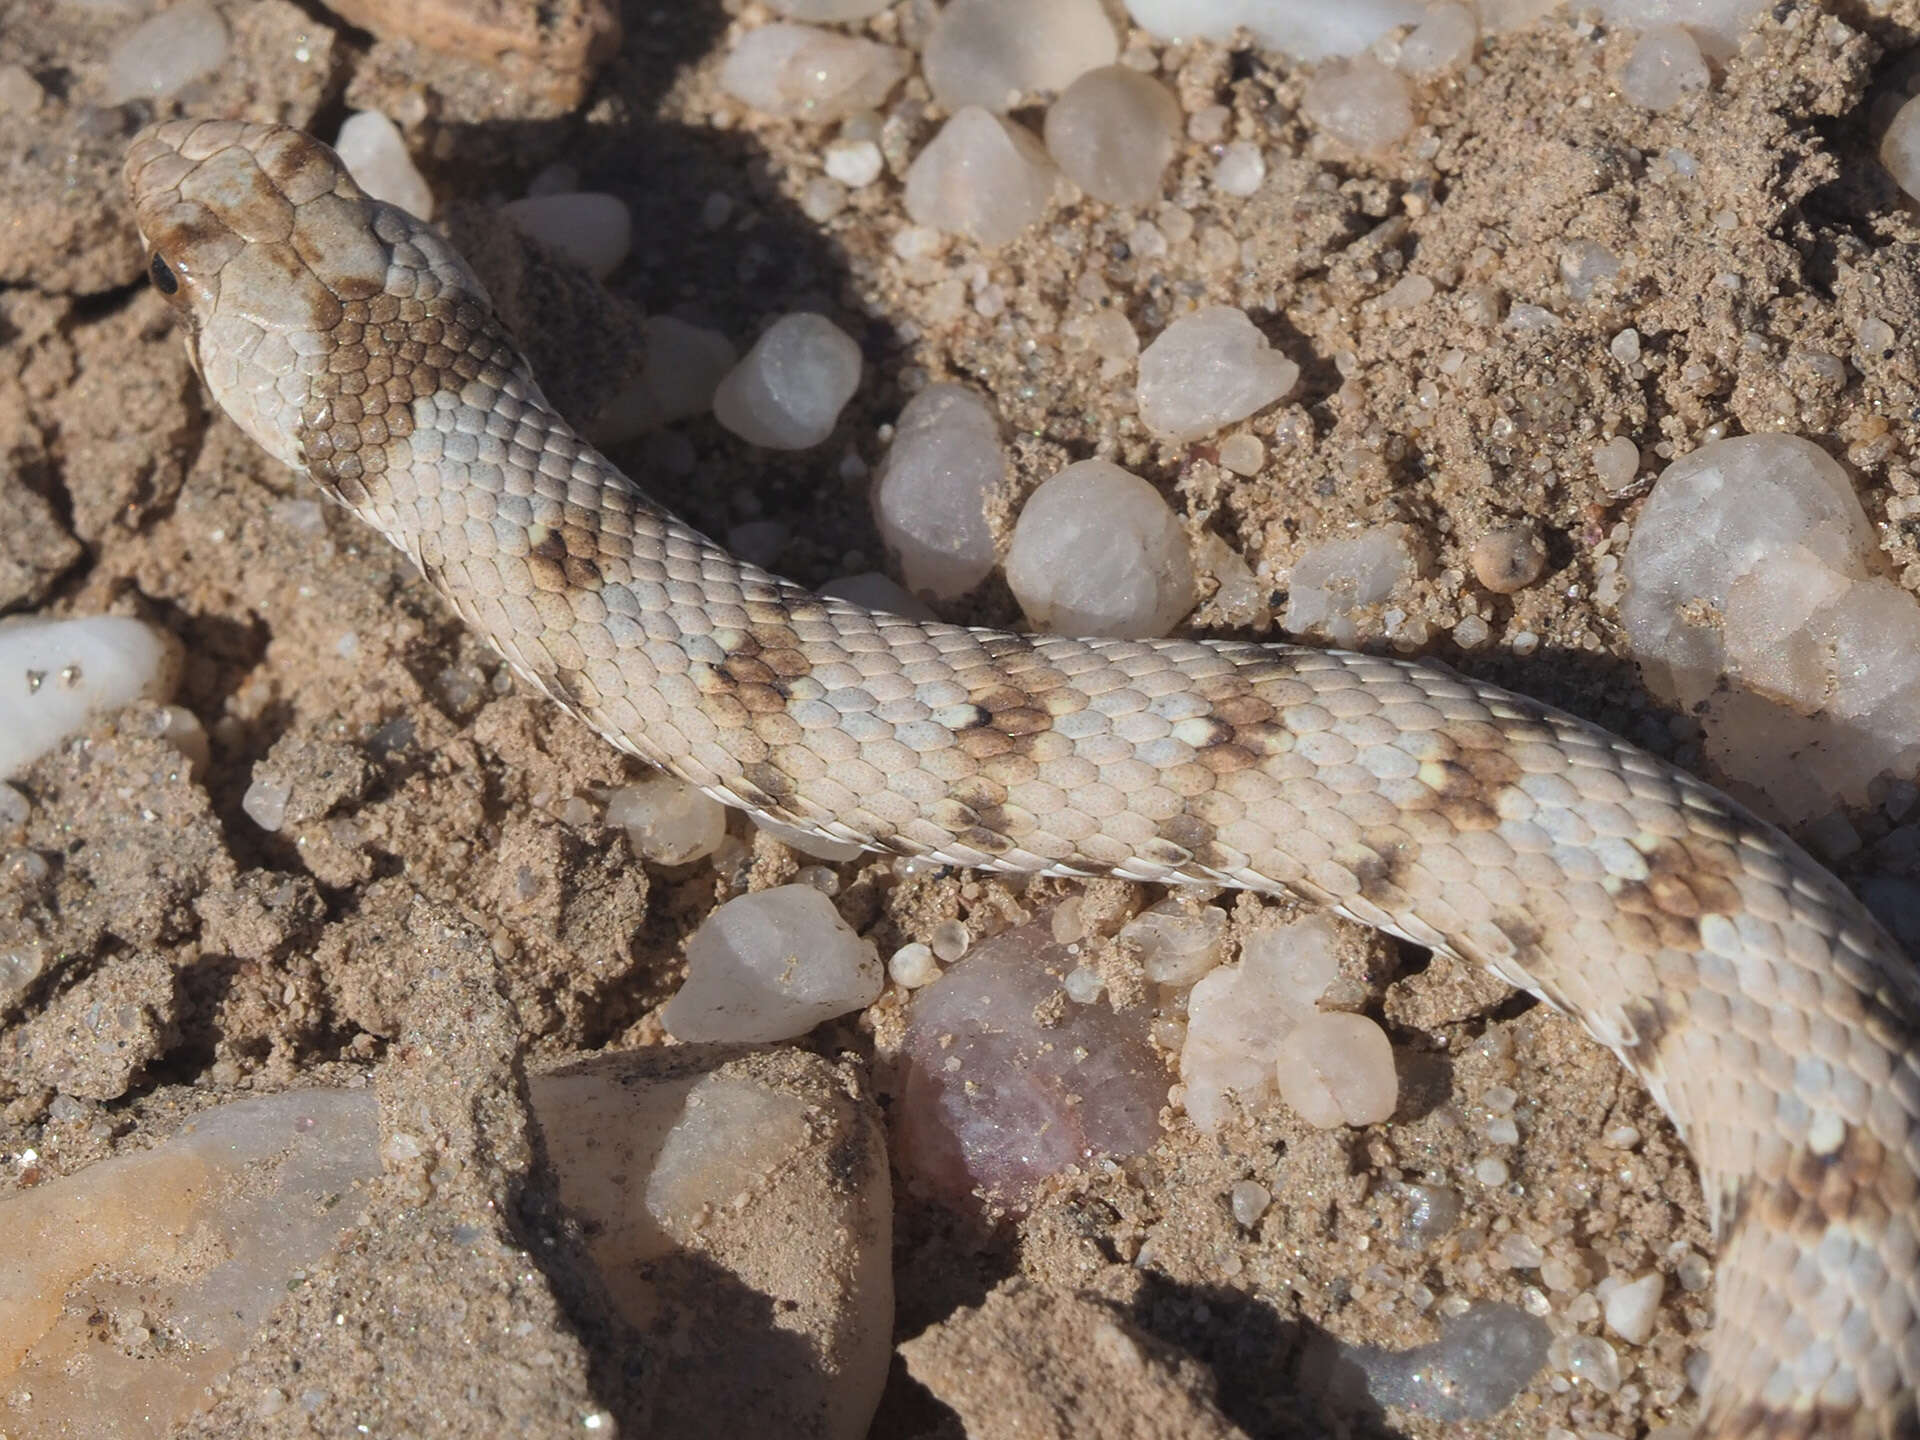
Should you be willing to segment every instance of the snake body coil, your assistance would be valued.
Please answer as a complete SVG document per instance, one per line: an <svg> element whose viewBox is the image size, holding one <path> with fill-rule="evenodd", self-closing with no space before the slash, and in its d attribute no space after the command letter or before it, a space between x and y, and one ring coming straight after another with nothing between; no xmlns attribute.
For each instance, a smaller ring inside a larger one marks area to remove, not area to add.
<svg viewBox="0 0 1920 1440"><path fill-rule="evenodd" d="M156 283L188 316L199 369L222 408L261 444L383 532L519 671L612 742L738 806L848 842L975 867L1218 884L1301 895L1404 938L1475 961L1575 1016L1645 1082L1696 1156L1720 1247L1716 1324L1701 1434L1725 1438L1915 1435L1920 1353L1920 990L1906 957L1846 889L1782 836L1704 784L1580 719L1425 664L1277 645L1027 636L913 621L822 598L735 559L661 510L552 412L467 266L429 226L360 192L328 148L286 127L182 120L153 127L134 143L125 170Z"/></svg>

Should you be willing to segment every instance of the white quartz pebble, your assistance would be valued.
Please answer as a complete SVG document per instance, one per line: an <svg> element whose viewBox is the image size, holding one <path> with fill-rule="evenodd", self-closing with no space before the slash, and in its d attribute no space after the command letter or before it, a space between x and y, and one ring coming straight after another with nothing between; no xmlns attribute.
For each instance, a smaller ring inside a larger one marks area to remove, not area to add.
<svg viewBox="0 0 1920 1440"><path fill-rule="evenodd" d="M1879 160L1909 197L1920 198L1920 98L1907 101L1897 111L1883 136L1879 150Z"/></svg>
<svg viewBox="0 0 1920 1440"><path fill-rule="evenodd" d="M871 501L876 525L910 592L948 601L963 596L991 572L997 556L984 507L1006 477L1007 459L993 412L979 393L957 384L935 384L913 397L901 412L894 440L875 482Z"/></svg>
<svg viewBox="0 0 1920 1440"><path fill-rule="evenodd" d="M1478 36L1478 25L1472 6L1459 3L1434 4L1402 43L1397 63L1403 73L1422 78L1435 76L1465 64L1472 56Z"/></svg>
<svg viewBox="0 0 1920 1440"><path fill-rule="evenodd" d="M1192 908L1173 897L1156 904L1126 923L1117 938L1131 945L1141 961L1146 979L1156 984L1189 987L1220 962L1224 952L1228 915L1216 906Z"/></svg>
<svg viewBox="0 0 1920 1440"><path fill-rule="evenodd" d="M1633 1344L1644 1344L1651 1337L1664 1289L1664 1278L1659 1272L1651 1272L1638 1279L1615 1286L1603 1298L1603 1311L1607 1328Z"/></svg>
<svg viewBox="0 0 1920 1440"><path fill-rule="evenodd" d="M626 830L635 855L665 865L685 864L712 854L719 848L726 835L726 808L696 787L663 772L614 791L609 797L604 821L609 827Z"/></svg>
<svg viewBox="0 0 1920 1440"><path fill-rule="evenodd" d="M1291 1033L1277 1060L1277 1083L1281 1099L1317 1128L1381 1123L1392 1116L1399 1095L1391 1045L1380 1025L1362 1015L1334 1012L1306 1016Z"/></svg>
<svg viewBox="0 0 1920 1440"><path fill-rule="evenodd" d="M519 231L599 278L605 279L625 258L631 246L632 220L626 204L613 195L599 192L574 192L532 196L509 202L500 211Z"/></svg>
<svg viewBox="0 0 1920 1440"><path fill-rule="evenodd" d="M620 443L672 422L710 411L719 383L738 361L737 351L725 334L666 315L655 315L645 320L643 362L640 372L605 404L591 431L597 444Z"/></svg>
<svg viewBox="0 0 1920 1440"><path fill-rule="evenodd" d="M1141 421L1158 436L1179 443L1202 438L1251 415L1290 393L1299 378L1299 366L1274 349L1242 310L1215 304L1174 322L1140 353L1137 401Z"/></svg>
<svg viewBox="0 0 1920 1440"><path fill-rule="evenodd" d="M392 204L423 220L430 220L434 212L433 192L413 162L401 132L391 119L377 111L360 111L349 115L342 125L333 146L355 181L370 197Z"/></svg>
<svg viewBox="0 0 1920 1440"><path fill-rule="evenodd" d="M1414 126L1411 90L1406 79L1371 55L1364 54L1351 61L1333 61L1322 67L1307 85L1302 100L1301 111L1320 131L1354 150L1369 154L1383 153L1404 138Z"/></svg>
<svg viewBox="0 0 1920 1440"><path fill-rule="evenodd" d="M1261 973L1279 1011L1295 1022L1317 1012L1317 1002L1340 975L1340 932L1333 919L1316 913L1295 922L1266 926L1248 933L1241 948L1241 963Z"/></svg>
<svg viewBox="0 0 1920 1440"><path fill-rule="evenodd" d="M752 444L780 450L803 450L824 441L832 432L840 412L858 387L861 365L859 345L823 316L803 312L784 316L767 329L744 358L721 381L713 397L714 415L725 428Z"/></svg>
<svg viewBox="0 0 1920 1440"><path fill-rule="evenodd" d="M116 105L137 99L159 100L176 94L191 82L218 69L227 57L230 39L226 23L207 0L184 0L151 16L123 34L113 45L107 57L104 87L106 104Z"/></svg>
<svg viewBox="0 0 1920 1440"><path fill-rule="evenodd" d="M1639 37L1621 77L1621 91L1630 102L1652 111L1663 111L1680 102L1687 94L1707 88L1711 77L1698 44L1689 30L1677 24L1651 27Z"/></svg>
<svg viewBox="0 0 1920 1440"><path fill-rule="evenodd" d="M1258 145L1251 141L1234 141L1224 146L1215 167L1213 178L1214 187L1225 194L1243 198L1255 194L1264 182L1267 171L1265 158Z"/></svg>
<svg viewBox="0 0 1920 1440"><path fill-rule="evenodd" d="M1394 27L1419 23L1426 8L1422 0L1222 0L1127 0L1127 8L1136 23L1157 37L1170 40L1200 38L1223 42L1231 41L1237 28L1244 26L1259 44L1307 61L1361 52Z"/></svg>
<svg viewBox="0 0 1920 1440"><path fill-rule="evenodd" d="M1755 16L1773 7L1776 0L1593 0L1589 7L1614 26L1640 30L1661 26L1686 28L1709 58L1723 61L1732 55Z"/></svg>
<svg viewBox="0 0 1920 1440"><path fill-rule="evenodd" d="M870 139L840 139L828 145L822 155L822 166L828 177L852 189L862 188L877 181L885 171L884 155L876 142Z"/></svg>
<svg viewBox="0 0 1920 1440"><path fill-rule="evenodd" d="M722 905L697 930L687 945L688 980L664 1008L662 1018L669 1032L680 1040L765 1043L796 1038L829 1019L864 1008L880 996L883 970L872 943L854 933L822 892L808 885L788 885L741 896Z"/></svg>
<svg viewBox="0 0 1920 1440"><path fill-rule="evenodd" d="M60 620L23 619L0 625L0 778L12 777L100 716L142 699L169 701L178 682L183 651L174 636L136 619L113 616L92 616Z"/></svg>
<svg viewBox="0 0 1920 1440"><path fill-rule="evenodd" d="M893 0L768 0L771 9L789 19L804 22L834 23L852 21L871 17L886 9Z"/></svg>
<svg viewBox="0 0 1920 1440"><path fill-rule="evenodd" d="M1016 525L1006 565L1006 579L1033 626L1063 634L1144 639L1166 635L1195 604L1195 579L1183 526L1156 488L1108 461L1093 458L1070 466L1044 483L1025 504Z"/></svg>
<svg viewBox="0 0 1920 1440"><path fill-rule="evenodd" d="M1077 78L1048 110L1043 128L1047 149L1064 174L1092 198L1118 206L1142 206L1159 195L1163 175L1175 152L1182 121L1179 104L1165 85L1127 65L1109 65L1088 72Z"/></svg>
<svg viewBox="0 0 1920 1440"><path fill-rule="evenodd" d="M1318 632L1339 645L1351 645L1360 638L1360 612L1385 601L1397 587L1413 576L1417 566L1404 529L1396 524L1367 530L1355 536L1324 541L1309 548L1292 567L1284 625L1291 634Z"/></svg>
<svg viewBox="0 0 1920 1440"><path fill-rule="evenodd" d="M923 52L922 67L936 99L951 111L975 104L997 112L1008 109L1019 96L1032 92L1061 91L1085 71L1113 63L1119 54L1118 36L1097 0L952 0L940 14Z"/></svg>
<svg viewBox="0 0 1920 1440"><path fill-rule="evenodd" d="M765 114L824 123L880 106L910 68L909 55L898 48L804 24L774 23L746 32L728 55L719 74L720 89Z"/></svg>
<svg viewBox="0 0 1920 1440"><path fill-rule="evenodd" d="M917 225L968 237L987 247L999 247L1010 242L1045 213L1053 196L1059 173L1039 140L1026 130L976 105L956 112L907 169L904 202L909 215Z"/></svg>

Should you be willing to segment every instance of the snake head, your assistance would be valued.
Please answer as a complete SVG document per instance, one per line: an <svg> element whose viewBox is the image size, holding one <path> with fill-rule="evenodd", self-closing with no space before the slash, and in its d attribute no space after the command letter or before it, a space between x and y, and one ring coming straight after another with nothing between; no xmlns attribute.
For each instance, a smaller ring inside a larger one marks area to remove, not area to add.
<svg viewBox="0 0 1920 1440"><path fill-rule="evenodd" d="M123 170L153 284L189 321L188 352L217 403L261 446L350 504L360 502L364 471L388 463L384 448L407 430L406 407L446 383L431 341L455 314L492 314L483 289L461 258L430 225L361 191L331 148L288 126L184 119L154 125L135 137Z"/></svg>

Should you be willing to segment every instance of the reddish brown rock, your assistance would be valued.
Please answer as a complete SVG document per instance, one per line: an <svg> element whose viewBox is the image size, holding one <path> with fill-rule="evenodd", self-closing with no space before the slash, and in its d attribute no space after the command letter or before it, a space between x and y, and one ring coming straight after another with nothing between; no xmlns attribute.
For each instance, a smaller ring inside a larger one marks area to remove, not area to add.
<svg viewBox="0 0 1920 1440"><path fill-rule="evenodd" d="M541 95L561 110L573 109L583 99L599 66L618 50L622 35L618 6L611 0L567 0L535 6L512 0L329 0L329 8L348 22L384 38L405 38L433 51L498 68L525 89Z"/></svg>

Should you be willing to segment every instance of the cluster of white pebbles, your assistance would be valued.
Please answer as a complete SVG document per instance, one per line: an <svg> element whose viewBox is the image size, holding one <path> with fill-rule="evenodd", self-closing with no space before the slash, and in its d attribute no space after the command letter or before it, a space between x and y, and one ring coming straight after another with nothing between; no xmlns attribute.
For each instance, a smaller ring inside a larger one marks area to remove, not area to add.
<svg viewBox="0 0 1920 1440"><path fill-rule="evenodd" d="M1341 980L1339 927L1319 918L1230 938L1227 912L1204 901L1169 899L1101 936L1068 904L1015 932L976 944L963 924L881 957L833 907L844 847L782 833L813 859L798 883L741 897L718 909L688 945L688 979L663 1018L681 1040L782 1041L873 1003L891 979L945 1036L975 1025L969 1069L1030 1070L1017 1030L1033 1002L1006 975L1046 976L1070 1004L1052 1048L1065 1051L1080 1011L1104 1052L1138 1041L1141 1064L1085 1087L1080 1149L1145 1149L1169 1080L1154 1047L1177 1055L1180 1103L1203 1131L1281 1099L1315 1126L1366 1125L1392 1116L1398 1095L1391 1045ZM1632 652L1662 696L1701 713L1708 760L1749 798L1788 823L1817 821L1920 765L1920 603L1881 573L1873 533L1845 468L1808 439L1769 435L1712 439L1663 469L1599 601L1617 607ZM918 57L840 28L884 9L885 0L769 0L778 17L739 30L720 82L740 104L819 127L822 171L804 206L823 219L885 176L878 108L916 63L948 120L906 171L896 254L931 258L956 236L986 247L1007 244L1077 192L1122 208L1153 200L1181 144L1216 144L1212 185L1234 197L1258 192L1267 166L1258 144L1227 138L1225 111L1185 114L1171 89L1127 56L1099 0L951 0ZM1396 603L1427 563L1414 536L1395 525L1309 543L1287 561L1198 550L1158 488L1105 458L1073 463L1033 488L1003 549L988 519L1014 465L991 395L940 383L921 390L897 418L871 491L875 522L894 559L894 578L855 575L831 588L871 604L931 615L1000 570L1034 628L1090 635L1157 637L1179 629L1210 583L1224 613L1266 617L1264 597L1285 589L1284 632L1350 646L1419 642ZM1419 83L1470 64L1481 29L1521 23L1545 7L1533 0L1425 4L1410 0L1129 0L1133 21L1159 37L1225 37L1244 26L1262 43L1326 63L1305 96L1308 120L1354 151L1390 149L1414 127ZM860 381L860 347L824 317L783 316L747 345L671 318L649 327L647 381L621 396L600 433L627 435L705 411L753 446L802 451L825 442ZM1080 346L1160 439L1211 444L1229 473L1257 474L1265 446L1243 423L1290 395L1301 369L1240 309L1193 309L1143 337L1114 310L1083 324ZM134 621L0 628L0 776L16 774L103 708L168 696L174 651ZM1654 111L1707 84L1759 4L1751 0L1605 0L1589 8L1644 31L1624 79L1628 98ZM603 815L650 862L682 866L741 846L715 801L663 776L611 795ZM211 6L187 0L127 34L109 65L121 97L163 95L221 62L227 36ZM615 197L567 190L564 177L545 177L506 214L537 239L603 277L625 258L633 219ZM1034 1176L1009 1167L994 1105L925 1083L902 1104L904 1126L950 1125L973 1168L927 1181L1015 1196ZM434 200L390 120L359 113L340 132L339 147L366 189L428 215ZM1525 588L1543 574L1537 539L1523 530L1488 534L1473 550L1474 576L1495 594ZM1155 999L1135 1041L1116 1037L1096 956L1110 942L1141 968ZM1650 1272L1590 1297L1614 1335L1644 1340L1664 1281ZM1601 1389L1619 1385L1618 1362L1605 1340L1560 1336L1559 1363ZM1882 152L1896 179L1920 195L1920 112L1901 112ZM1630 440L1612 438L1592 453L1602 483L1625 491L1649 465ZM1505 1321L1481 1319L1457 1346L1410 1368L1440 1374ZM1511 1394L1544 1359L1521 1343L1488 1394ZM1496 1151L1513 1121L1493 1113L1478 1183L1505 1182ZM1012 102L1039 92L1055 96L1037 133L1007 117ZM1579 259L1570 292L1618 264L1601 251ZM1450 634L1469 652L1494 638L1471 613ZM1429 303L1434 283L1414 273L1395 287L1401 304ZM280 822L264 780L246 807L264 829ZM1006 300L981 283L960 298L987 313ZM1553 1265L1515 1235L1514 1269ZM1360 1356L1389 1388L1407 1363ZM1236 1192L1233 1205L1258 1215L1263 1196ZM1845 849L1844 818L1824 832Z"/></svg>

